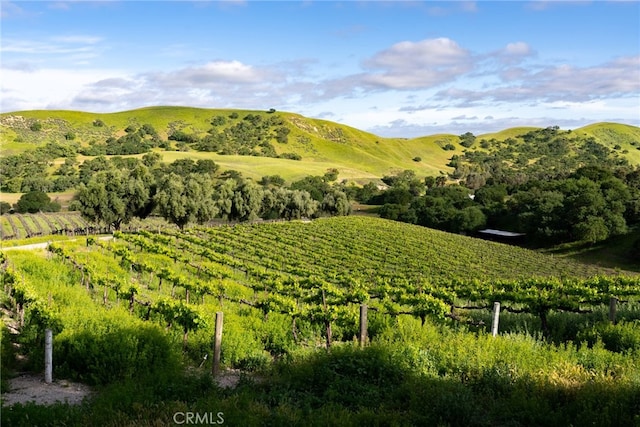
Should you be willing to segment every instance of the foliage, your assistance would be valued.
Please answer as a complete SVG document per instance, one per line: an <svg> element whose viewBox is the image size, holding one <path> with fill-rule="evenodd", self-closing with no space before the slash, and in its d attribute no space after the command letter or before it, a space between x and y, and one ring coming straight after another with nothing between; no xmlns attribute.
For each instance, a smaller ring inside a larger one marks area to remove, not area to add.
<svg viewBox="0 0 640 427"><path fill-rule="evenodd" d="M56 212L60 210L60 205L56 202L52 202L48 195L42 191L31 191L22 195L14 207L16 212L21 213L51 212Z"/></svg>
<svg viewBox="0 0 640 427"><path fill-rule="evenodd" d="M10 212L12 208L11 204L8 204L10 203L4 201L0 201L0 215L2 215Z"/></svg>
<svg viewBox="0 0 640 427"><path fill-rule="evenodd" d="M218 211L213 199L213 183L210 177L200 174L191 174L185 177L172 173L164 177L159 183L154 200L160 213L164 218L182 228L192 220L202 224L212 219Z"/></svg>
<svg viewBox="0 0 640 427"><path fill-rule="evenodd" d="M87 185L83 185L76 195L76 199L80 204L82 215L89 220L97 223L101 223L119 230L122 224L127 224L135 217L145 218L151 211L153 198L152 178L146 167L140 166L132 171L112 169L101 171L92 176Z"/></svg>
<svg viewBox="0 0 640 427"><path fill-rule="evenodd" d="M147 374L175 368L177 358L171 343L158 327L137 322L116 315L109 318L86 319L86 323L71 330L67 330L57 336L54 344L56 348L55 363L61 375L71 375L73 379L93 384L106 384L137 377L142 373Z"/></svg>

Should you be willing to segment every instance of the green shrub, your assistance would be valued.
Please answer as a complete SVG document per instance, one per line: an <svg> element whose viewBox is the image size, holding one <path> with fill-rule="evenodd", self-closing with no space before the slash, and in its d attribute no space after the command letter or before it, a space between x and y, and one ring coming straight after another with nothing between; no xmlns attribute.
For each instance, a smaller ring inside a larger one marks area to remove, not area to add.
<svg viewBox="0 0 640 427"><path fill-rule="evenodd" d="M590 328L584 330L579 333L577 337L577 341L582 342L586 342L590 347L595 345L598 341L602 341L605 348L610 351L617 352L624 352L630 350L636 350L640 351L640 319L635 321L621 322L615 325L609 322L601 322Z"/></svg>
<svg viewBox="0 0 640 427"><path fill-rule="evenodd" d="M59 367L58 371L75 379L92 384L107 384L117 381L133 378L140 375L163 371L175 370L178 366L178 357L175 351L175 347L157 325L122 319L113 318L87 322L80 330L66 330L56 337L55 342L54 364Z"/></svg>
<svg viewBox="0 0 640 427"><path fill-rule="evenodd" d="M331 352L317 352L292 363L283 363L276 366L278 376L274 379L277 383L276 387L282 387L291 399L305 400L304 404L317 407L321 404L337 404L349 408L376 408L382 400L388 399L388 393L395 388L400 387L408 377L407 366L402 359L382 346L371 346L362 350L352 345L343 345L332 348Z"/></svg>
<svg viewBox="0 0 640 427"><path fill-rule="evenodd" d="M48 195L42 191L29 191L21 196L15 206L16 211L19 213L35 213L40 211L47 212L55 212L60 210L60 206L57 202L52 202Z"/></svg>
<svg viewBox="0 0 640 427"><path fill-rule="evenodd" d="M8 329L3 322L0 326L0 391L3 393L8 391L8 384L7 380L10 376L11 371L15 363L15 356L11 340L10 339L10 334Z"/></svg>

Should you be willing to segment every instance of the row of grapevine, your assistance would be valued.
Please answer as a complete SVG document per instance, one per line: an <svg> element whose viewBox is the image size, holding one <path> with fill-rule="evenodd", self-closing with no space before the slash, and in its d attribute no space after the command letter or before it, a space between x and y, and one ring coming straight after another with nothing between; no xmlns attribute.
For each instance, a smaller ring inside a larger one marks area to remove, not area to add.
<svg viewBox="0 0 640 427"><path fill-rule="evenodd" d="M0 219L2 223L2 240L19 239L50 235L82 235L109 232L106 228L95 225L90 223L76 213L59 212L61 213L10 214L2 215Z"/></svg>
<svg viewBox="0 0 640 427"><path fill-rule="evenodd" d="M138 235L124 234L119 236L144 250L152 247L155 254L164 243L179 246L182 259L192 260L196 254L220 265L219 270L225 267L245 271L244 284L255 292L262 292L261 297L253 299L252 305L267 315L273 311L299 318L336 320L339 316L327 316L331 309L336 313L340 308L349 307L347 311L353 314L355 305L364 302L371 304L373 310L392 315L409 314L423 319L427 316L460 318L454 313L455 309L468 309L489 308L494 301L501 301L505 310L539 315L544 327L549 311L587 312L596 306L606 304L612 296L623 299L640 297L640 280L632 277L596 277L589 279L563 279L551 278L496 280L437 279L432 282L412 276L404 277L399 273L391 277L384 275L373 278L333 274L323 276L323 270L314 270L313 265L299 259L290 261L286 273L280 267L283 257L275 251L267 252L258 238L252 240L253 244L248 244L248 237L239 234L235 241L227 236L234 236L232 227L213 230L198 229L217 240L209 240L193 236L194 232L171 232L161 235L145 232ZM246 250L233 257L227 254L235 252L236 245L242 245ZM322 264L322 254L318 250L313 256L317 264ZM163 248L173 260L176 256L175 249ZM323 308L323 314L317 311L319 306Z"/></svg>
<svg viewBox="0 0 640 427"><path fill-rule="evenodd" d="M252 307L266 319L273 313L289 317L294 338L302 322L321 328L328 344L332 344L332 326L350 327L356 324L358 306L364 303L381 315L392 316L409 315L424 320L428 317L465 321L465 310L490 308L494 301L500 301L506 311L531 313L539 316L544 328L546 316L553 311L587 312L615 297L621 300L637 300L640 296L640 281L639 277L595 276L590 278L512 277L507 279L458 277L456 265L435 275L433 262L422 262L433 253L418 254L413 261L403 247L417 245L420 240L407 234L407 242L385 241L376 221L369 221L378 243L372 246L363 232L354 234L340 218L307 223L273 224L217 227L212 229L198 227L182 231L170 229L160 231L118 232L108 244L88 237L86 247L58 244L50 245L49 250L59 260L71 265L81 275L80 284L93 294L102 289L103 306L107 304L108 294L114 294L116 305L122 299L129 304L129 312L145 320L156 320L167 325L180 325L186 337L188 332L206 324L202 312L212 313L211 304L219 308L224 303ZM354 239L341 243L339 234L352 235Z"/></svg>

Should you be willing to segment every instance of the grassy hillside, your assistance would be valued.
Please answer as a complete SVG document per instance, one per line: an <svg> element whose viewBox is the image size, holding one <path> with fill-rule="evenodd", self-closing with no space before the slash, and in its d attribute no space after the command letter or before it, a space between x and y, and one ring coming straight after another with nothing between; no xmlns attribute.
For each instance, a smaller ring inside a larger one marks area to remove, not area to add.
<svg viewBox="0 0 640 427"><path fill-rule="evenodd" d="M211 119L217 116L227 117L227 123L217 128L223 130L230 126L229 116L236 114L240 119L248 115L260 115L264 120L277 115L289 131L287 143L271 141L276 154L291 153L301 156L302 160L296 161L285 159L218 154L214 152L182 151L159 151L165 161L188 157L213 159L225 169L235 169L254 179L265 175L278 174L287 179L298 179L309 174L322 174L329 168L337 168L340 172L340 178L362 183L407 169L415 170L419 177L453 171L447 165L452 156L464 152L457 136L449 134L432 135L415 138L385 138L344 125L324 120L308 118L294 113L222 109L208 109L184 107L149 107L135 110L107 114L86 112L46 110L16 112L0 114L0 136L2 143L2 156L17 154L50 141L65 142L65 135L74 134L74 142L84 147L103 142L110 137L119 137L125 134L124 129L131 125L139 127L145 124L153 125L160 138L165 139L175 130L203 137L211 127ZM574 135L594 138L636 164L640 164L640 128L616 123L598 123L574 130ZM520 140L519 136L537 128L517 127L490 134L479 135L477 139L504 141L509 138ZM30 127L37 122L42 127L34 132ZM104 126L95 126L95 120L101 121ZM449 143L455 150L444 150ZM481 150L477 143L472 149Z"/></svg>
<svg viewBox="0 0 640 427"><path fill-rule="evenodd" d="M640 128L628 125L616 123L597 123L573 130L574 132L583 134L586 136L591 136L601 143L613 149L616 145L620 146L619 150L623 152L626 150L629 152L624 155L633 163L640 164Z"/></svg>
<svg viewBox="0 0 640 427"><path fill-rule="evenodd" d="M571 134L582 137L593 137L599 143L617 152L634 164L640 164L640 128L634 126L618 123L603 122L592 124L572 130ZM497 132L478 135L476 140L489 140L494 139L501 141L511 138L519 140L519 136L540 128L532 127L517 127L507 129Z"/></svg>
<svg viewBox="0 0 640 427"><path fill-rule="evenodd" d="M515 127L502 130L497 132L478 135L477 137L479 140L484 139L489 140L494 138L497 140L501 141L505 140L509 138L516 138L520 135L525 134L530 131L540 129L536 127Z"/></svg>
<svg viewBox="0 0 640 427"><path fill-rule="evenodd" d="M361 182L406 169L413 169L420 175L434 175L451 169L445 166L454 151L446 151L441 148L448 142L456 143L457 136L445 135L411 139L395 138L384 138L343 125L323 120L306 118L297 114L277 112L289 130L288 144L273 142L277 154L287 152L299 154L303 161L295 161L261 158L256 160L246 156L219 156L214 153L202 153L191 151L187 154L172 152L161 152L167 161L186 156L218 160L223 168L243 171L247 176L258 178L266 174L279 174L284 177L295 178L312 173L324 173L328 167L339 168L342 177ZM150 124L155 128L161 138L166 139L172 127L188 133L205 136L213 116L228 116L236 112L240 118L252 113L268 118L271 113L256 111L208 109L181 107L151 107L131 111L103 114L72 111L25 111L0 115L0 136L3 142L3 155L15 154L51 140L64 141L64 134L71 130L75 135L75 141L85 145L103 141L111 135L120 136L128 125ZM42 129L37 132L30 131L29 126L36 121L42 123ZM96 120L101 120L106 126L98 128L92 124ZM420 157L423 161L415 162L414 157Z"/></svg>
<svg viewBox="0 0 640 427"><path fill-rule="evenodd" d="M591 265L595 265L605 267L627 269L625 270L640 272L640 258L634 260L628 255L632 252L634 243L640 240L640 228L637 228L624 235L612 237L603 242L595 244L591 244L571 243L562 245L543 251L545 253L563 257Z"/></svg>

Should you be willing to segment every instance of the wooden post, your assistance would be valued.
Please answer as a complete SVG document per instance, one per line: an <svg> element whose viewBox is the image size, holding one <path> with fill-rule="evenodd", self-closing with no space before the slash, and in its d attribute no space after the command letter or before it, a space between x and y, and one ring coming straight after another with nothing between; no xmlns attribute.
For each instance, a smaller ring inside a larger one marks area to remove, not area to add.
<svg viewBox="0 0 640 427"><path fill-rule="evenodd" d="M360 304L360 330L359 339L360 347L364 347L366 345L367 337L367 304Z"/></svg>
<svg viewBox="0 0 640 427"><path fill-rule="evenodd" d="M616 314L617 304L618 299L615 297L610 297L609 310L609 320L613 323L615 323Z"/></svg>
<svg viewBox="0 0 640 427"><path fill-rule="evenodd" d="M327 350L329 350L331 346L332 338L332 333L331 322L329 319L325 318L326 338L326 346ZM325 316L327 315L327 307L326 300L325 291L326 290L322 289L322 300Z"/></svg>
<svg viewBox="0 0 640 427"><path fill-rule="evenodd" d="M500 310L500 302L494 302L493 316L492 327L492 336L496 336L498 333L499 318Z"/></svg>
<svg viewBox="0 0 640 427"><path fill-rule="evenodd" d="M52 353L53 349L52 330L47 328L45 331L45 383L49 384L52 383Z"/></svg>
<svg viewBox="0 0 640 427"><path fill-rule="evenodd" d="M214 357L212 369L212 373L214 377L218 375L220 369L221 347L222 336L223 322L223 312L216 312L215 323L214 352Z"/></svg>

